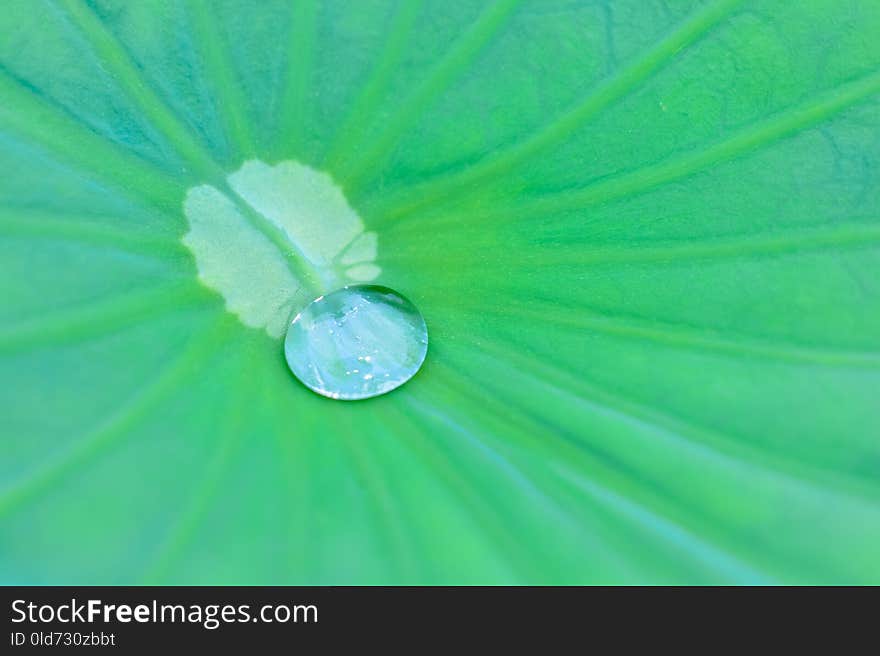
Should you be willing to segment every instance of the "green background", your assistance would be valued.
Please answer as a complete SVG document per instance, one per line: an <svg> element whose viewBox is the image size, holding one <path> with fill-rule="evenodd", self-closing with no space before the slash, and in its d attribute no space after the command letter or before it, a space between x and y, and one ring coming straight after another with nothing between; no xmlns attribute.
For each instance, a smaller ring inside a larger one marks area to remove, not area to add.
<svg viewBox="0 0 880 656"><path fill-rule="evenodd" d="M880 583L880 5L874 0L674 0L195 1L9 1L0 14L0 580L4 583ZM425 367L409 384L387 396L360 403L331 402L306 391L285 368L280 342L240 324L196 278L195 260L179 241L187 226L180 207L188 187L216 183L251 157L272 163L292 158L332 174L379 243L380 282L408 295L424 313L432 339Z"/></svg>

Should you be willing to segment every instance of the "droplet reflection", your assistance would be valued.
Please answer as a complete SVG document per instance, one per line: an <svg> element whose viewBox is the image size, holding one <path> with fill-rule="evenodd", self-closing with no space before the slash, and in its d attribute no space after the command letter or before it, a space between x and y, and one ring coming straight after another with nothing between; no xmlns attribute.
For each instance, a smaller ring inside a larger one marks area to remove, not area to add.
<svg viewBox="0 0 880 656"><path fill-rule="evenodd" d="M410 301L390 288L373 285L352 285L319 297L313 301L296 316L289 327L285 341L285 356L291 370L298 379L315 392L334 399L357 400L384 394L407 382L419 370L426 356L428 339L424 318Z"/></svg>

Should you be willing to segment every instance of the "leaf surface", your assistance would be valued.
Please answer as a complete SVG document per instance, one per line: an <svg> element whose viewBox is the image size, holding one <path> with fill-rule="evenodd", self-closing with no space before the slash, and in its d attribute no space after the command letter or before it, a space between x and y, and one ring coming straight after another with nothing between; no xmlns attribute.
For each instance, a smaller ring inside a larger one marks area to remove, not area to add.
<svg viewBox="0 0 880 656"><path fill-rule="evenodd" d="M870 0L739 1L551 0L326 2L11 0L0 17L0 414L0 579L5 583L346 584L439 583L880 583L880 60L880 5ZM299 277L282 266L311 248L351 279L373 279L412 298L426 318L432 340L424 369L403 388L365 403L338 403L309 393L285 369L278 328ZM203 276L185 205L195 192L233 204L228 231L206 211L198 219L218 277L230 279L255 321L241 321L222 285ZM310 170L333 181L343 198L304 186L299 201L245 172ZM252 232L235 212L255 211L292 238L292 246ZM313 202L332 209L325 223L298 220Z"/></svg>

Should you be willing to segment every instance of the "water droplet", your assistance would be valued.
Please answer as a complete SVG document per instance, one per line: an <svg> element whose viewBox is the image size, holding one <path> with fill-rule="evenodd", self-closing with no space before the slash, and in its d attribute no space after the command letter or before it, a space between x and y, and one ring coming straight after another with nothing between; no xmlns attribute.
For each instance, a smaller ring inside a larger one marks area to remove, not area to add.
<svg viewBox="0 0 880 656"><path fill-rule="evenodd" d="M427 351L428 337L425 322L417 308L406 298L389 288L375 285L351 285L315 299L295 317L289 327L284 346L286 359L291 370L298 379L315 392L331 398L349 400L363 399L387 393L408 381L421 367Z"/></svg>

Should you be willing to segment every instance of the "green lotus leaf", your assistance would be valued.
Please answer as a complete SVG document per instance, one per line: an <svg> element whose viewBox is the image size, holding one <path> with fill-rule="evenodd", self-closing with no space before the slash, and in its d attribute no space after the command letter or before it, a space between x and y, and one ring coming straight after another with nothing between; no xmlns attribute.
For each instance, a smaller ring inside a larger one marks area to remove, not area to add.
<svg viewBox="0 0 880 656"><path fill-rule="evenodd" d="M0 582L39 584L880 583L880 5L874 0L450 0L351 2L339 0L58 0L8 0L0 18ZM290 375L281 348L286 320L304 301L353 281L387 285L414 301L426 319L431 341L424 367L408 384L384 396L355 403L319 398Z"/></svg>

